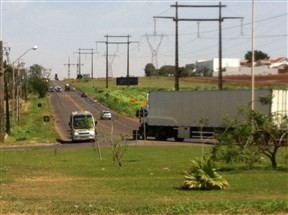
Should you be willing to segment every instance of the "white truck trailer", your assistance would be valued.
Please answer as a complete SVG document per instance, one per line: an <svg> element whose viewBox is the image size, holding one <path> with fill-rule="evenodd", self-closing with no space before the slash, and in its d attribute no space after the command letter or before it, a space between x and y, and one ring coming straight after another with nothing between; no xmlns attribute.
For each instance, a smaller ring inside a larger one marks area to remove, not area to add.
<svg viewBox="0 0 288 215"><path fill-rule="evenodd" d="M148 95L148 101L146 106L137 111L137 115L140 120L140 126L138 131L134 131L134 137L148 138L152 137L158 140L165 140L169 138L174 138L178 141L182 141L186 138L191 138L196 134L202 132L203 135L212 134L215 130L225 128L225 118L230 117L240 119L239 109L244 106L251 107L251 90L223 90L219 91L162 91L150 92ZM254 103L255 109L262 111L264 114L279 113L288 115L288 90L255 90L255 99ZM259 98L268 98L272 98L269 103L264 105L259 100Z"/></svg>

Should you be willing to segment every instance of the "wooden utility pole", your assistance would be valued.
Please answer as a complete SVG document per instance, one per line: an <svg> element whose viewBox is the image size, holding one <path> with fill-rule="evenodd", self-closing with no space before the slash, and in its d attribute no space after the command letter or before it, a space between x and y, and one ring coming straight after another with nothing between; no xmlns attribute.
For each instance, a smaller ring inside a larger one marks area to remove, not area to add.
<svg viewBox="0 0 288 215"><path fill-rule="evenodd" d="M4 125L4 74L3 57L3 43L4 42L0 41L0 142L3 143L4 141L5 132Z"/></svg>

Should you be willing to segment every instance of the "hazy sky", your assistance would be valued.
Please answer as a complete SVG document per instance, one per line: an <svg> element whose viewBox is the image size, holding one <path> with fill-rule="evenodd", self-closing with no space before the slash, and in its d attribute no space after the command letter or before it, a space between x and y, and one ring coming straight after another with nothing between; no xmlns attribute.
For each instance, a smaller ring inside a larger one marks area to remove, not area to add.
<svg viewBox="0 0 288 215"><path fill-rule="evenodd" d="M136 42L130 44L130 76L143 76L145 65L152 61L152 51L148 44L147 38L154 49L160 44L157 54L158 67L175 64L175 24L172 19L157 19L155 23L152 16L175 16L175 1L160 0L156 1L120 0L109 1L89 0L78 1L68 0L1 0L1 39L6 47L10 47L10 61L13 62L27 50L35 45L39 46L36 51L30 51L20 59L28 67L37 63L50 70L52 79L56 72L61 79L68 76L68 68L63 64L67 64L69 56L71 63L77 63L79 49L94 49L94 77L104 77L106 69L105 57L106 47L105 43L95 43L99 41L106 41L105 35L118 36L125 36L130 35L130 41ZM266 53L272 58L287 57L288 37L287 26L288 14L288 0L255 0L256 20L255 24L256 30L256 41L255 48ZM243 59L246 52L251 50L252 12L252 0L232 0L220 2L227 7L222 8L222 17L244 17L242 25L240 19L225 19L222 25L223 58L236 58ZM184 22L179 22L179 66L193 63L197 60L218 58L218 22ZM113 77L127 76L127 44L109 44L109 61L112 66L112 73ZM179 18L204 19L217 19L219 15L219 8L178 8ZM81 73L91 73L91 54L82 54L81 59L82 66ZM219 5L219 0L202 1L191 0L187 1L179 1L178 5ZM127 38L109 38L109 42L127 42ZM76 66L71 66L71 77L76 78ZM153 35L156 28L156 36Z"/></svg>

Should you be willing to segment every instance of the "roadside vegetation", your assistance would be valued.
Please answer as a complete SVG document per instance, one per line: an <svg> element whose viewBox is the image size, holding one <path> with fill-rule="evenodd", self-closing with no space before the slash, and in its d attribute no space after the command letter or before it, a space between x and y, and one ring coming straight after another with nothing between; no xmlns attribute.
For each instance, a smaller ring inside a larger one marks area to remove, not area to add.
<svg viewBox="0 0 288 215"><path fill-rule="evenodd" d="M30 95L28 100L21 103L21 112L19 115L19 121L13 123L11 128L10 133L5 140L5 145L16 145L39 144L44 144L55 143L55 140L59 137L54 127L54 119L50 105L47 97L41 98L37 96ZM45 122L43 118L47 116L49 117L49 121Z"/></svg>

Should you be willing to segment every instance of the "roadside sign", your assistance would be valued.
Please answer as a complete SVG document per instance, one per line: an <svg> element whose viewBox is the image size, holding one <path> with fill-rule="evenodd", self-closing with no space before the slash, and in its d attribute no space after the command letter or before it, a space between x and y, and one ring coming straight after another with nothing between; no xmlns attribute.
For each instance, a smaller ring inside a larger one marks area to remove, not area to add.
<svg viewBox="0 0 288 215"><path fill-rule="evenodd" d="M49 122L50 121L50 117L48 116L44 116L43 119L44 122Z"/></svg>

